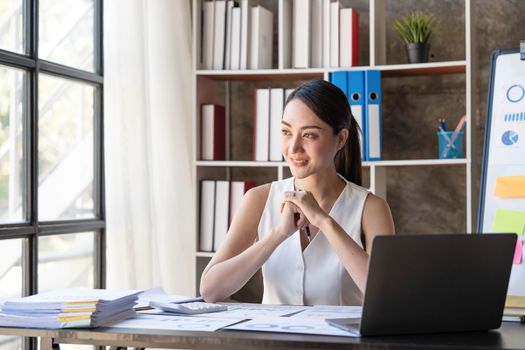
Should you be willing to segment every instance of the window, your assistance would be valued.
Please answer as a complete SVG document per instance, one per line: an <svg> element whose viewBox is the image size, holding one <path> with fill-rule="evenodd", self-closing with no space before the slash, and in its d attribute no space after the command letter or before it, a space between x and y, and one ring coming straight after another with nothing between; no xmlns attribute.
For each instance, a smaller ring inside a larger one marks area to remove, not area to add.
<svg viewBox="0 0 525 350"><path fill-rule="evenodd" d="M76 287L104 288L105 284L105 214L104 209L103 118L102 108L103 86L102 53L102 0L1 0L0 5L0 252L0 300L57 288ZM0 348L5 349L36 349L36 340L11 337L0 337Z"/></svg>

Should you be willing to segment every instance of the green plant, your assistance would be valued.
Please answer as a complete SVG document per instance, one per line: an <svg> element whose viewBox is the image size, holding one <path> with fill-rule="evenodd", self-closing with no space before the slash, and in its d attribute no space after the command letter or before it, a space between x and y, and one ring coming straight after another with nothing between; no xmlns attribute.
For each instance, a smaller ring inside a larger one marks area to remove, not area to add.
<svg viewBox="0 0 525 350"><path fill-rule="evenodd" d="M427 43L435 27L435 20L434 16L428 16L418 12L413 12L395 21L393 25L403 40L406 44L415 43Z"/></svg>

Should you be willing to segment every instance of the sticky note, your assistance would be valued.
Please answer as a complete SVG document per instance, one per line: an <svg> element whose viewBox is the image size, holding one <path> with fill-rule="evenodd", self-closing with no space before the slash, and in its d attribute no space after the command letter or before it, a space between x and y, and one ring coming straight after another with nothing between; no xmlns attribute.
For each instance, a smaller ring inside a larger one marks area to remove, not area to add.
<svg viewBox="0 0 525 350"><path fill-rule="evenodd" d="M513 260L513 264L521 264L522 262L522 257L523 241L518 239L516 243L516 246Z"/></svg>
<svg viewBox="0 0 525 350"><path fill-rule="evenodd" d="M516 198L525 197L525 176L497 176L495 186L494 196L502 198Z"/></svg>
<svg viewBox="0 0 525 350"><path fill-rule="evenodd" d="M515 233L519 235L523 235L525 227L525 212L503 209L500 208L496 210L495 216L492 229L493 232L511 233Z"/></svg>

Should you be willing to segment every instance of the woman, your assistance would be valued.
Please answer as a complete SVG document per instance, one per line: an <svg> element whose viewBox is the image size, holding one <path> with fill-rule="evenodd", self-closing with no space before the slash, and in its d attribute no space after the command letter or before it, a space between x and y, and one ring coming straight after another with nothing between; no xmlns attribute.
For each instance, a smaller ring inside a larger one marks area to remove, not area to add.
<svg viewBox="0 0 525 350"><path fill-rule="evenodd" d="M281 151L294 177L253 188L247 192L233 220L226 239L203 272L201 280L201 294L208 303L223 300L237 291L262 267L264 286L263 303L301 305L327 304L338 305L360 305L366 281L368 258L373 238L379 234L394 234L394 226L389 207L385 201L361 187L361 165L358 127L345 96L339 88L323 80L312 80L295 89L287 100L282 119Z"/></svg>

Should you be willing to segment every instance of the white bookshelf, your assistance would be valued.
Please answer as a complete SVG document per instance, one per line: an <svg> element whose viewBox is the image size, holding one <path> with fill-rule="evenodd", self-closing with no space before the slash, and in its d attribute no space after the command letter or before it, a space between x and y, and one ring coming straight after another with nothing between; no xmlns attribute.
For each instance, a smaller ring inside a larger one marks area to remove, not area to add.
<svg viewBox="0 0 525 350"><path fill-rule="evenodd" d="M289 172L286 162L261 162L246 160L204 161L198 159L198 136L200 103L217 103L225 106L227 118L226 127L228 141L229 137L230 119L235 117L232 113L230 104L232 84L239 82L256 83L260 81L270 81L278 83L319 78L328 80L330 72L341 70L359 70L374 69L382 71L382 77L388 79L399 77L463 74L465 78L465 114L472 118L474 100L472 63L472 30L474 26L471 10L471 0L464 0L465 22L465 60L459 60L413 64L386 64L386 22L387 0L369 0L369 65L347 68L317 68L299 69L285 68L282 52L273 52L277 62L273 69L249 70L204 70L199 66L200 48L199 43L201 23L200 15L202 0L193 0L193 55L194 59L193 78L193 100L194 160L193 178L197 197L199 192L200 173L225 172L227 179L234 168L241 168L274 172L274 180L282 179ZM369 171L369 188L376 194L388 199L387 181L389 169L397 167L459 167L465 169L465 224L467 232L472 232L472 207L473 200L471 188L473 135L471 128L472 123L469 119L464 130L465 140L465 159L403 159L363 162L363 167ZM281 32L287 25L286 20L281 13L274 13L275 28L278 32L277 42L273 49L281 49L286 41ZM207 252L195 252L197 270L196 287L202 270L213 253ZM276 12L290 4L293 0L274 0ZM198 221L193 231L198 243ZM227 154L232 153L227 145L226 150ZM366 25L366 21L361 21L360 26ZM409 11L410 2L406 2Z"/></svg>

